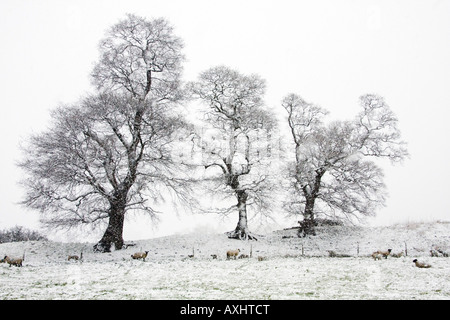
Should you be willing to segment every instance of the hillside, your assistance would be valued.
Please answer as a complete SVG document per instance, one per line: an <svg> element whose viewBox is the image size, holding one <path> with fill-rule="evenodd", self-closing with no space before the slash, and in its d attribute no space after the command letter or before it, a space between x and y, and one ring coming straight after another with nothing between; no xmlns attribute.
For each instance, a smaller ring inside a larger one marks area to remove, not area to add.
<svg viewBox="0 0 450 320"><path fill-rule="evenodd" d="M21 256L25 251L27 264L37 265L41 263L63 262L69 254L78 254L83 250L85 261L112 261L130 257L130 253L141 250L149 250L149 260L164 260L183 259L194 252L196 259L209 259L211 254L217 254L219 258L225 258L225 254L228 249L240 249L242 253L249 254L252 247L254 256L260 255L268 257L298 256L302 254L302 246L304 256L328 256L328 250L357 257L359 248L359 256L366 256L377 250L384 250L391 248L394 253L404 251L406 246L408 256L423 257L430 257L430 249L438 247L445 251L450 253L450 222L434 222L430 223L420 223L398 224L386 227L330 226L318 227L316 236L301 238L296 237L296 228L276 231L259 237L258 241L244 242L227 238L224 234L189 234L168 236L159 238L129 242L135 245L127 249L104 254L92 253L92 243L64 243L49 241L35 241L0 244L0 255L8 254L14 256Z"/></svg>
<svg viewBox="0 0 450 320"><path fill-rule="evenodd" d="M36 241L0 244L0 255L22 256L25 252L25 260L22 268L9 267L6 263L0 265L0 276L3 284L0 288L0 298L5 299L376 299L383 298L406 299L450 299L450 259L443 257L430 257L430 249L436 247L450 253L450 223L446 222L414 223L375 228L340 226L319 227L316 237L297 238L295 229L281 230L260 236L258 241L245 242L228 239L224 234L194 234L178 235L139 241L126 249L103 254L92 252L93 243L61 243L49 241ZM392 258L375 261L368 256L375 250L391 248L394 253L402 252L407 245L407 257ZM252 254L252 258L226 261L226 249L238 249L245 254ZM149 255L145 262L131 259L130 254L141 250L149 250ZM411 261L415 258L431 263L432 269L416 269ZM66 261L68 255L79 254L83 250L83 262ZM345 258L328 258L328 249L351 257ZM264 257L265 261L257 261L259 256ZM215 254L219 257L213 260L211 254ZM194 258L187 257L194 253Z"/></svg>

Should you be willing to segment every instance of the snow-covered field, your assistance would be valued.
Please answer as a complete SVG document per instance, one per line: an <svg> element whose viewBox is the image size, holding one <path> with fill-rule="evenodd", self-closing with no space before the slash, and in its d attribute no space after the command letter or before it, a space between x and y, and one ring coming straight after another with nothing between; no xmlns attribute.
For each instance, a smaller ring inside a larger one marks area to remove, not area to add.
<svg viewBox="0 0 450 320"><path fill-rule="evenodd" d="M319 228L317 236L302 239L295 237L295 230L280 230L260 237L258 241L245 242L229 239L223 234L199 234L178 235L139 241L133 246L126 249L103 254L92 252L93 243L62 243L47 241L38 241L0 244L0 254L21 257L25 251L25 260L22 268L0 264L0 299L193 299L197 300L214 299L252 300L263 299L450 299L450 257L430 257L430 249L436 246L450 253L450 222L445 222L401 224L387 227L359 227L339 226ZM376 250L385 250L389 248L396 254L407 249L407 256L374 261L369 255ZM238 248L245 254L252 252L252 258L226 260L226 250ZM131 254L141 250L149 250L147 261L131 260ZM418 269L411 261L416 258L433 266L429 269ZM83 250L83 262L67 261L67 255L79 254ZM328 250L351 257L330 258ZM217 254L217 259L212 259L211 254ZM258 257L266 258L259 262ZM194 258L187 257L194 253Z"/></svg>

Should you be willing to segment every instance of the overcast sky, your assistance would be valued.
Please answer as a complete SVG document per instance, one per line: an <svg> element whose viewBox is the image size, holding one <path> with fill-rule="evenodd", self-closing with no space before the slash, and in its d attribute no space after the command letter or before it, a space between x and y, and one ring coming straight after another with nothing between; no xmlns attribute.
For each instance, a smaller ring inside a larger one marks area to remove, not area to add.
<svg viewBox="0 0 450 320"><path fill-rule="evenodd" d="M2 153L0 165L0 229L21 225L32 228L38 228L38 213L25 210L16 204L24 192L17 183L23 175L14 164L20 158L19 143L33 132L38 132L48 125L49 111L61 103L72 103L91 90L89 74L98 56L98 43L108 28L130 12L147 18L166 17L175 28L174 32L184 40L186 58L184 80L195 80L199 72L216 65L225 65L247 73L257 73L267 81L268 88L266 98L268 106L281 113L280 100L289 93L294 92L330 111L329 118L346 119L354 117L359 110L358 97L366 93L381 94L399 119L399 126L412 157L401 165L391 166L383 162L389 196L386 206L372 222L384 224L406 221L450 220L449 120L450 108L450 0L363 1L359 0L299 1L232 0L224 1L205 0L123 1L0 0L0 99L2 114L1 132ZM219 230L235 228L237 215L223 222L211 216L208 223L202 217L174 217L169 214L155 230L149 222L136 221L125 226L125 239L144 238L201 228L211 221ZM295 225L295 217L288 224Z"/></svg>

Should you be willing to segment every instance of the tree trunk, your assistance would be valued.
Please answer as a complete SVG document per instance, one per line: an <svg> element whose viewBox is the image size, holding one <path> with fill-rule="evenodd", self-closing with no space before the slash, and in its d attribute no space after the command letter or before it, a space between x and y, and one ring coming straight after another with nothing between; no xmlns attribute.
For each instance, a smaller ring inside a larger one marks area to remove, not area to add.
<svg viewBox="0 0 450 320"><path fill-rule="evenodd" d="M311 197L306 197L306 201L305 210L303 214L303 221L300 222L299 237L304 237L308 235L316 235L315 230L315 226L314 211L315 197L313 196L309 196Z"/></svg>
<svg viewBox="0 0 450 320"><path fill-rule="evenodd" d="M305 208L303 215L303 220L304 221L300 222L299 237L303 237L309 235L316 235L315 231L316 221L315 223L314 211L315 201L318 196L319 191L321 186L321 180L326 171L326 168L322 168L316 171L313 187L312 185L311 191L306 184L303 188L303 190L306 201Z"/></svg>
<svg viewBox="0 0 450 320"><path fill-rule="evenodd" d="M109 218L109 222L106 230L103 236L99 242L94 246L94 251L101 252L111 252L111 245L114 244L116 250L122 249L124 243L123 238L123 232L125 209L125 205L111 204L111 206Z"/></svg>
<svg viewBox="0 0 450 320"><path fill-rule="evenodd" d="M239 218L238 223L234 231L228 232L227 234L229 238L233 238L243 240L258 240L252 235L251 235L248 229L246 204L248 197L248 193L244 190L236 190L236 194L238 201L238 206L237 204L239 214Z"/></svg>

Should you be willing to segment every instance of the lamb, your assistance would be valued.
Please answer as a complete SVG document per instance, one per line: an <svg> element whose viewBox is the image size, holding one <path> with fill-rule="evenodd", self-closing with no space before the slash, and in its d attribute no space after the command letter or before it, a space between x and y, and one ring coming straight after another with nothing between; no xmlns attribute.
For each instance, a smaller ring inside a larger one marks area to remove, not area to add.
<svg viewBox="0 0 450 320"><path fill-rule="evenodd" d="M243 254L242 254L238 256L238 260L239 259L249 258L249 255Z"/></svg>
<svg viewBox="0 0 450 320"><path fill-rule="evenodd" d="M134 259L142 259L144 261L147 256L149 251L144 251L146 252L139 252L135 253L132 255L130 256Z"/></svg>
<svg viewBox="0 0 450 320"><path fill-rule="evenodd" d="M9 266L13 265L17 267L22 267L22 263L23 263L25 255L23 258L11 258L7 256L6 256L2 259L5 261L9 264Z"/></svg>
<svg viewBox="0 0 450 320"><path fill-rule="evenodd" d="M240 249L236 249L238 250L228 250L227 253L227 259L230 259L230 257L234 257L234 259L236 259L240 251Z"/></svg>
<svg viewBox="0 0 450 320"><path fill-rule="evenodd" d="M431 268L431 265L419 262L417 259L414 259L413 262L415 263L416 267L421 268Z"/></svg>

